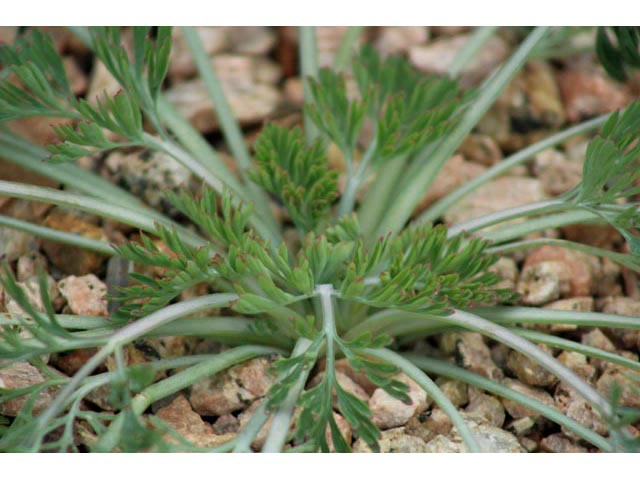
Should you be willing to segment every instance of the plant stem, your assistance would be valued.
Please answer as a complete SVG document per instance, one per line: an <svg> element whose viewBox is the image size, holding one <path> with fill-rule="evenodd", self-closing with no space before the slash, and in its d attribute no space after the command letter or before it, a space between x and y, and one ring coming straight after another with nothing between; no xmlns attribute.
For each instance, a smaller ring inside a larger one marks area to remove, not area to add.
<svg viewBox="0 0 640 480"><path fill-rule="evenodd" d="M269 347L252 345L246 345L233 348L216 355L212 358L201 362L154 384L145 389L133 398L131 405L134 413L141 414L154 402L159 400L190 386L207 377L212 376L232 366L259 356L271 355L282 351Z"/></svg>
<svg viewBox="0 0 640 480"><path fill-rule="evenodd" d="M266 402L263 401L252 415L242 431L238 434L234 440L234 446L233 453L240 453L251 452L251 445L269 418L266 407Z"/></svg>
<svg viewBox="0 0 640 480"><path fill-rule="evenodd" d="M600 224L605 223L603 219L595 214L584 210L572 210L566 212L530 219L525 222L507 225L482 233L483 238L490 241L495 244L499 244L503 242L519 238L529 234L547 229L560 227L568 225L585 223L594 224Z"/></svg>
<svg viewBox="0 0 640 480"><path fill-rule="evenodd" d="M453 131L439 145L434 155L430 159L416 158L415 163L420 169L410 176L401 190L378 228L377 235L398 231L407 221L426 190L427 190L446 161L460 145L469 132L473 129L495 101L502 91L524 65L528 57L547 32L548 27L536 27L501 69L485 83L476 100L469 108Z"/></svg>
<svg viewBox="0 0 640 480"><path fill-rule="evenodd" d="M304 101L306 105L312 103L312 99L308 81L308 77L316 77L319 70L315 27L311 26L301 26L299 29L299 54L301 69L301 75L303 79L304 95ZM305 112L304 119L304 127L307 143L311 143L317 137L319 132L311 119Z"/></svg>
<svg viewBox="0 0 640 480"><path fill-rule="evenodd" d="M554 199L552 200L547 200L510 208L479 216L452 226L448 230L448 238L452 238L463 233L469 233L486 228L493 225L514 219L522 218L526 216L555 212L572 208L572 206L567 204L561 200Z"/></svg>
<svg viewBox="0 0 640 480"><path fill-rule="evenodd" d="M533 144L504 159L484 172L459 187L431 206L417 218L417 222L422 223L435 221L454 204L464 197L491 180L503 174L512 168L525 162L538 153L544 150L555 146L573 137L590 131L604 124L609 115L603 115L564 130Z"/></svg>
<svg viewBox="0 0 640 480"><path fill-rule="evenodd" d="M482 450L477 440L456 408L438 386L413 363L402 356L388 349L365 349L366 353L385 362L395 365L420 386L449 417L463 439L468 450L472 453L480 453Z"/></svg>
<svg viewBox="0 0 640 480"><path fill-rule="evenodd" d="M611 451L611 446L606 439L574 420L564 415L554 408L548 406L533 398L504 386L485 377L455 366L443 361L429 358L409 353L404 355L407 359L422 369L438 375L458 380L473 386L518 403L537 412L556 423L566 428L590 443L604 451Z"/></svg>
<svg viewBox="0 0 640 480"><path fill-rule="evenodd" d="M207 170L221 179L233 190L240 192L243 188L235 176L228 168L217 152L202 136L175 108L163 95L159 95L158 102L158 111L163 121L180 142L182 146L194 155L198 160Z"/></svg>
<svg viewBox="0 0 640 480"><path fill-rule="evenodd" d="M91 172L71 164L54 165L43 160L50 156L48 151L26 141L18 136L0 129L0 157L23 168L41 175L86 194L132 209L138 209L153 212L150 208L142 203L139 198L120 188Z"/></svg>
<svg viewBox="0 0 640 480"><path fill-rule="evenodd" d="M506 253L516 251L523 251L545 245L551 245L570 249L596 256L607 258L623 266L640 273L640 263L637 258L632 255L615 252L608 250L599 248L584 244L560 239L542 238L538 239L519 241L500 245L488 248L485 252L490 254L501 253Z"/></svg>
<svg viewBox="0 0 640 480"><path fill-rule="evenodd" d="M43 202L66 207L90 213L115 220L136 227L153 234L157 233L155 223L166 223L147 214L134 209L128 209L122 206L110 204L103 200L45 187L41 187L0 180L0 194L16 198ZM194 246L201 245L206 241L183 227L177 228L184 241ZM175 226L173 222L165 224L169 227Z"/></svg>
<svg viewBox="0 0 640 480"><path fill-rule="evenodd" d="M112 353L122 345L132 341L153 330L178 318L210 308L223 307L228 305L232 301L238 298L235 294L212 294L199 297L195 299L177 303L164 308L138 320L124 327L113 334L107 343L90 359L83 366L60 392L47 408L37 419L39 426L38 430L44 428L64 407L66 401L82 382L87 377Z"/></svg>
<svg viewBox="0 0 640 480"><path fill-rule="evenodd" d="M349 171L347 178L347 182L344 193L341 197L339 204L337 216L339 218L349 214L353 211L356 200L357 193L359 188L366 177L368 166L377 148L377 142L375 138L368 147L356 170L353 174Z"/></svg>
<svg viewBox="0 0 640 480"><path fill-rule="evenodd" d="M482 26L475 29L461 50L457 54L447 69L449 76L454 78L459 76L462 71L472 60L476 56L486 43L493 35L495 31L499 27L487 26Z"/></svg>
<svg viewBox="0 0 640 480"><path fill-rule="evenodd" d="M93 239L79 235L66 232L46 227L10 217L4 215L0 215L0 226L6 227L25 232L38 237L63 243L107 255L114 255L115 251L108 242Z"/></svg>
<svg viewBox="0 0 640 480"><path fill-rule="evenodd" d="M200 39L198 32L192 27L182 27L182 32L200 75L204 83L215 109L223 134L231 152L239 167L240 173L246 185L247 192L254 202L256 210L260 212L261 221L269 232L266 238L270 238L279 244L281 238L280 231L274 216L269 207L269 201L263 191L248 178L247 172L252 166L252 160L241 130L228 102L212 61L208 56Z"/></svg>
<svg viewBox="0 0 640 480"><path fill-rule="evenodd" d="M289 392L286 398L279 407L272 417L272 423L262 449L262 453L274 453L281 452L283 447L286 442L297 401L305 385L313 364L311 361L309 367L304 369ZM295 357L306 353L312 345L311 341L305 338L299 338L293 351L290 357Z"/></svg>
<svg viewBox="0 0 640 480"><path fill-rule="evenodd" d="M337 71L345 70L348 66L353 54L354 47L365 27L361 26L350 26L344 34L334 60L334 69Z"/></svg>
<svg viewBox="0 0 640 480"><path fill-rule="evenodd" d="M543 324L550 325L559 323L590 327L627 328L640 329L640 318L627 316L603 313L557 310L526 307L479 307L469 311L474 314L498 323L510 323Z"/></svg>
<svg viewBox="0 0 640 480"><path fill-rule="evenodd" d="M611 416L611 406L602 396L574 372L530 342L499 325L467 312L459 310L446 317L447 322L482 334L507 345L540 364L544 368L574 389L606 417Z"/></svg>

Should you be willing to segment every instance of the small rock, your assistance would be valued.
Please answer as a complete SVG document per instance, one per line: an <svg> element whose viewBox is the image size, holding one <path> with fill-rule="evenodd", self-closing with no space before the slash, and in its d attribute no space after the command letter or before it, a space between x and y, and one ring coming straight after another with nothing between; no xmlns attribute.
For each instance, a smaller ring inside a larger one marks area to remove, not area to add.
<svg viewBox="0 0 640 480"><path fill-rule="evenodd" d="M583 344L597 348L612 353L616 353L616 348L612 341L598 328L595 328L582 335L581 342Z"/></svg>
<svg viewBox="0 0 640 480"><path fill-rule="evenodd" d="M185 167L172 157L162 152L153 152L145 151L133 153L125 153L121 151L114 151L107 156L105 163L105 171L112 181L122 186L135 195L141 198L152 207L159 208L173 216L179 213L168 199L165 192L172 191L176 193L180 190L189 189L194 186L194 180L190 170Z"/></svg>
<svg viewBox="0 0 640 480"><path fill-rule="evenodd" d="M527 62L522 71L508 88L512 91L503 93L508 99L511 121L514 131L520 133L526 133L530 130L546 127L557 128L565 122L565 114L558 87L555 80L553 71L548 63L536 60Z"/></svg>
<svg viewBox="0 0 640 480"><path fill-rule="evenodd" d="M113 97L122 89L121 85L117 81L102 62L95 59L86 96L87 101L94 105L96 104L98 100L102 101L105 97Z"/></svg>
<svg viewBox="0 0 640 480"><path fill-rule="evenodd" d="M554 407L554 401L550 394L539 388L530 387L516 380L507 378L503 382L504 386L525 395L542 403L550 407ZM502 397L501 401L507 412L510 416L516 419L529 416L536 418L540 415L535 411L528 408L517 402Z"/></svg>
<svg viewBox="0 0 640 480"><path fill-rule="evenodd" d="M543 307L546 309L575 311L586 312L593 311L594 301L592 297L574 297L572 298L562 299L548 304ZM578 325L570 324L555 323L550 325L539 325L539 330L546 331L553 333L559 333L563 332L574 331L578 329Z"/></svg>
<svg viewBox="0 0 640 480"><path fill-rule="evenodd" d="M513 420L507 427L510 430L518 437L531 433L536 424L535 418L531 417L523 417L518 419Z"/></svg>
<svg viewBox="0 0 640 480"><path fill-rule="evenodd" d="M596 373L596 369L593 365L589 364L586 356L577 352L563 351L558 355L557 359L566 366L588 381L591 382L595 380Z"/></svg>
<svg viewBox="0 0 640 480"><path fill-rule="evenodd" d="M36 367L27 362L17 362L7 367L0 369L0 388L10 390L20 389L25 388L45 382L45 378ZM27 396L21 396L7 401L0 404L0 415L15 417L23 408L29 397ZM56 393L57 389L50 387L40 392L33 406L33 414L36 415L43 411L52 401Z"/></svg>
<svg viewBox="0 0 640 480"><path fill-rule="evenodd" d="M28 254L30 242L33 238L30 234L6 227L0 227L0 260L7 262L12 262L20 257Z"/></svg>
<svg viewBox="0 0 640 480"><path fill-rule="evenodd" d="M426 445L425 452L428 453L460 453L464 451L464 445L460 442L456 442L447 437L443 435L438 435Z"/></svg>
<svg viewBox="0 0 640 480"><path fill-rule="evenodd" d="M486 170L486 168L478 164L466 161L463 156L458 154L453 156L446 162L425 194L421 199L416 208L414 214L419 213L452 191L475 177Z"/></svg>
<svg viewBox="0 0 640 480"><path fill-rule="evenodd" d="M401 427L387 430L381 432L381 437L378 441L381 453L423 453L427 452L427 445L423 440L418 437L405 433L405 429ZM372 451L362 439L358 439L353 446L353 453L372 453Z"/></svg>
<svg viewBox="0 0 640 480"><path fill-rule="evenodd" d="M453 380L446 380L440 384L439 383L439 387L445 395L451 402L454 406L459 407L465 405L469 402L468 388L467 384L459 381Z"/></svg>
<svg viewBox="0 0 640 480"><path fill-rule="evenodd" d="M258 26L244 26L240 27L229 27L228 34L228 40L231 50L236 53L250 55L263 55L269 53L275 45L277 40L275 31L272 27Z"/></svg>
<svg viewBox="0 0 640 480"><path fill-rule="evenodd" d="M181 28L174 28L172 31L172 45L169 64L168 77L174 82L184 79L193 77L197 71L191 55L183 36ZM222 52L227 45L227 31L229 27L211 26L203 26L201 27L194 27L201 41L206 54L211 57L215 54Z"/></svg>
<svg viewBox="0 0 640 480"><path fill-rule="evenodd" d="M502 160L503 156L499 146L494 139L487 135L473 133L466 136L458 151L467 159L472 162L480 164L489 167L494 165Z"/></svg>
<svg viewBox="0 0 640 480"><path fill-rule="evenodd" d="M62 296L67 300L67 304L71 313L79 315L98 316L108 316L106 295L107 291L106 285L93 274L82 276L70 276L63 279L58 283L58 287Z"/></svg>
<svg viewBox="0 0 640 480"><path fill-rule="evenodd" d="M336 53L348 28L345 26L320 26L316 28L316 39L318 54L318 63L320 67L330 67L334 65Z"/></svg>
<svg viewBox="0 0 640 480"><path fill-rule="evenodd" d="M446 333L441 336L440 343L441 347L446 354L450 354L455 353L459 365L466 369L480 374L494 380L499 380L503 378L504 374L496 365L491 357L491 353L480 334L473 332L464 332L460 333Z"/></svg>
<svg viewBox="0 0 640 480"><path fill-rule="evenodd" d="M590 70L583 68L561 72L558 76L559 85L569 122L577 122L583 119L610 112L625 107L631 100L631 96L625 87L609 78L600 70Z"/></svg>
<svg viewBox="0 0 640 480"><path fill-rule="evenodd" d="M558 150L552 149L548 149L541 152L534 157L533 164L533 172L542 182L546 192L551 196L557 196L565 193L579 184L582 178L583 161L570 161L568 157Z"/></svg>
<svg viewBox="0 0 640 480"><path fill-rule="evenodd" d="M352 443L352 430L350 424L339 414L333 411L333 416L336 423L339 431L345 441L350 447ZM335 452L335 448L330 427L329 425L325 434L325 438L329 447L329 452Z"/></svg>
<svg viewBox="0 0 640 480"><path fill-rule="evenodd" d="M226 371L208 378L197 383L191 388L190 399L191 405L198 414L206 416L220 416L246 407L256 400L265 396L272 385L274 380L270 372L271 363L262 357L235 366Z"/></svg>
<svg viewBox="0 0 640 480"><path fill-rule="evenodd" d="M523 266L523 273L526 268L542 262L550 261L555 262L560 262L569 275L570 279L567 292L561 291L562 296L574 297L589 296L593 288L593 279L594 275L599 269L599 263L597 258L581 252L550 245L546 245L536 249L529 253Z"/></svg>
<svg viewBox="0 0 640 480"><path fill-rule="evenodd" d="M498 288L515 290L518 274L518 268L516 263L512 258L506 257L500 257L496 263L489 267L489 272L496 274L501 280L493 288L500 289Z"/></svg>
<svg viewBox="0 0 640 480"><path fill-rule="evenodd" d="M214 431L213 427L202 419L191 407L188 401L184 396L180 395L167 406L157 411L156 416L171 427L187 441L199 447L208 448L219 446L232 440L236 434L233 433L229 434L217 435ZM177 442L174 438L167 434L167 440Z"/></svg>
<svg viewBox="0 0 640 480"><path fill-rule="evenodd" d="M38 275L40 271L45 272L47 271L47 260L42 254L36 251L32 251L18 259L16 270L16 276L18 281L23 282Z"/></svg>
<svg viewBox="0 0 640 480"><path fill-rule="evenodd" d="M596 383L597 390L606 398L610 398L615 385L619 388L620 394L619 403L624 406L639 408L640 406L640 395L637 390L640 389L640 382L632 380L633 376L637 376L637 372L617 366L611 366L605 370Z"/></svg>
<svg viewBox="0 0 640 480"><path fill-rule="evenodd" d="M238 433L240 426L239 420L231 414L226 414L221 416L216 420L212 426L215 433L219 435L229 433Z"/></svg>
<svg viewBox="0 0 640 480"><path fill-rule="evenodd" d="M359 386L370 396L371 396L378 387L368 379L368 377L363 372L359 371L355 371L351 365L346 358L336 360L336 371L342 372L350 378Z"/></svg>
<svg viewBox="0 0 640 480"><path fill-rule="evenodd" d="M23 291L29 304L39 312L44 312L45 310L38 277L30 277L24 282L17 282L17 284ZM8 313L13 314L23 314L25 313L23 309L16 300L6 295L5 302L5 308ZM51 276L46 275L46 283L48 286L48 291L49 299L53 302L55 302L59 293L54 280ZM32 336L26 329L24 332L28 338Z"/></svg>
<svg viewBox="0 0 640 480"><path fill-rule="evenodd" d="M477 393L470 396L470 401L468 406L466 407L465 412L477 418L481 419L490 425L501 428L505 420L505 411L503 406L499 400L495 397L481 393Z"/></svg>
<svg viewBox="0 0 640 480"><path fill-rule="evenodd" d="M464 419L477 440L482 451L489 453L522 453L524 450L514 435L509 432L493 426L482 423L477 423L473 417L463 414ZM460 453L468 451L456 428L454 427L448 436L440 435L437 436L427 444L427 451L431 453Z"/></svg>
<svg viewBox="0 0 640 480"><path fill-rule="evenodd" d="M568 291L570 278L568 273L560 262L552 261L546 261L534 265L522 271L518 284L517 291L520 293L522 302L527 305L540 305L558 299L563 291Z"/></svg>
<svg viewBox="0 0 640 480"><path fill-rule="evenodd" d="M544 188L539 180L530 178L510 177L502 177L483 185L448 210L444 217L448 224L455 224L497 211L540 201L545 198ZM507 225L506 221L500 225Z"/></svg>
<svg viewBox="0 0 640 480"><path fill-rule="evenodd" d="M565 412L565 415L583 425L598 434L606 436L608 431L607 426L600 416L587 401L581 397L575 396L573 400L569 403ZM561 431L568 437L577 440L581 438L563 426Z"/></svg>
<svg viewBox="0 0 640 480"><path fill-rule="evenodd" d="M531 359L519 352L512 350L509 354L507 360L507 366L511 372L515 374L519 380L528 385L544 387L552 385L557 381L556 377L545 369L537 362ZM537 345L540 349L553 356L552 349L545 345Z"/></svg>
<svg viewBox="0 0 640 480"><path fill-rule="evenodd" d="M378 37L376 41L376 48L382 56L404 54L412 47L423 44L429 39L429 31L428 27L420 26L383 26L379 28Z"/></svg>
<svg viewBox="0 0 640 480"><path fill-rule="evenodd" d="M409 59L416 68L427 73L445 75L449 66L459 52L467 43L469 39L469 34L463 34L455 36L439 38L425 45L414 46L409 49ZM483 79L497 66L505 59L509 52L506 42L497 36L492 36L478 54L464 66L460 74L462 84L468 86L476 83Z"/></svg>
<svg viewBox="0 0 640 480"><path fill-rule="evenodd" d="M350 378L348 375L340 371L336 371L335 374L336 380L342 389L367 403L370 397L364 389ZM309 384L310 387L318 385L324 377L324 372L321 372L313 378ZM332 395L334 408L339 411L339 407L337 401L337 396L335 390Z"/></svg>
<svg viewBox="0 0 640 480"><path fill-rule="evenodd" d="M429 405L426 392L416 383L404 374L399 374L396 379L408 385L409 387L408 395L411 399L411 403L407 405L400 400L390 395L381 388L376 389L368 402L372 415L372 420L380 429L387 429L403 425L415 414L424 411Z"/></svg>
<svg viewBox="0 0 640 480"><path fill-rule="evenodd" d="M281 94L274 86L260 83L254 83L249 86L236 83L223 82L223 88L231 109L234 115L241 125L254 124L264 120L274 112L281 99ZM184 82L170 88L166 93L167 98L181 114L185 116L196 129L203 133L211 132L217 129L218 125L217 117L203 81L198 79Z"/></svg>
<svg viewBox="0 0 640 480"><path fill-rule="evenodd" d="M542 451L550 453L588 453L587 449L578 445L573 441L559 433L556 433L543 438L540 444Z"/></svg>
<svg viewBox="0 0 640 480"><path fill-rule="evenodd" d="M615 296L603 299L601 306L601 312L640 318L640 301L627 297ZM609 328L605 330L608 335L613 338L621 344L623 348L631 350L635 349L640 350L640 330L628 328Z"/></svg>
<svg viewBox="0 0 640 480"><path fill-rule="evenodd" d="M99 270L105 258L104 255L53 241L43 239L42 247L52 264L65 273L78 276L93 273ZM44 222L45 226L69 233L73 233L93 239L107 241L108 239L103 229L93 223L89 222L79 215L59 209L54 209L47 217Z"/></svg>

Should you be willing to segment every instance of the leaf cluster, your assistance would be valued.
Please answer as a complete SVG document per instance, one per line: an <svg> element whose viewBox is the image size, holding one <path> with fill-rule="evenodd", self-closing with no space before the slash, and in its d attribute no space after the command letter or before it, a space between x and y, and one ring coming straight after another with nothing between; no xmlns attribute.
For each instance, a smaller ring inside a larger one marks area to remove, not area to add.
<svg viewBox="0 0 640 480"><path fill-rule="evenodd" d="M596 42L596 52L601 63L609 75L619 81L623 82L627 80L630 70L640 68L640 28L631 26L619 26L617 27L598 27Z"/></svg>

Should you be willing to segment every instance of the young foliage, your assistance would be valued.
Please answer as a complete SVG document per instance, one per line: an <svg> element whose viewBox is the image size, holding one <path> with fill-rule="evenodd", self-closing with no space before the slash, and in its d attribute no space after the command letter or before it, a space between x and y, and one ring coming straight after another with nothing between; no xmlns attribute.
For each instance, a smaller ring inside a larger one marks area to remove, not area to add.
<svg viewBox="0 0 640 480"><path fill-rule="evenodd" d="M617 27L598 27L596 42L596 52L601 63L608 73L617 80L623 82L627 80L630 70L640 68L640 28L631 26L619 26ZM611 37L615 37L615 43L613 42Z"/></svg>
<svg viewBox="0 0 640 480"><path fill-rule="evenodd" d="M280 199L294 222L302 231L311 231L325 218L333 202L337 197L337 173L329 170L326 149L319 140L309 146L305 145L301 130L297 128L292 129L271 124L264 127L255 143L256 167L249 173L253 181Z"/></svg>

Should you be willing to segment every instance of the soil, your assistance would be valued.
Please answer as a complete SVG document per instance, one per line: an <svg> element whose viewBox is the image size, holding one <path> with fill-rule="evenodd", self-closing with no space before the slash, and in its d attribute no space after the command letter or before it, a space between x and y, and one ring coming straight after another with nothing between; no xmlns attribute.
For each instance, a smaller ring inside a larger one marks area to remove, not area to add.
<svg viewBox="0 0 640 480"><path fill-rule="evenodd" d="M573 124L624 106L640 94L640 77L632 77L625 85L608 78L591 52L572 56L530 62L446 165L416 210L416 214L509 154ZM301 124L302 84L298 75L296 29L285 27L199 27L205 46L219 73L232 108L250 143L266 120L291 125ZM547 245L536 250L505 255L495 267L506 285L522 293L522 305L578 311L595 311L640 316L640 295L637 274L605 260ZM51 297L58 312L100 316L112 311L104 295L120 278L106 257L0 227L0 256L9 262L30 298L39 302L39 286L34 276L41 265L48 272ZM238 432L262 400L271 383L268 359L242 364L152 408L157 415L195 444L208 447L222 444ZM606 434L606 427L594 411L563 384L521 355L474 333L438 335L433 341L416 343L411 349L450 359L470 370L496 380L552 406L599 433ZM434 377L445 393L467 418L473 431L496 452L592 452L596 449L524 407L457 382ZM578 183L588 137L583 135L542 153L470 195L444 216L450 224L500 209L537 201L566 192ZM463 452L462 440L447 418L421 390L412 388L412 405L405 405L368 383L343 364L338 377L343 386L370 404L375 421L383 432L381 450L392 452ZM176 217L159 193L167 189L198 188L198 182L170 157L129 150L83 160L83 165L135 193L153 206ZM442 73L468 35L466 27L378 27L365 29L361 42L370 42L383 53L403 55L424 73ZM233 166L221 137L215 113L178 30L166 87L167 97ZM0 197L0 213L115 243L135 238L136 232L123 225L48 205ZM118 87L105 69L95 65L90 53L61 28L50 28L58 49L64 56L74 92L91 99L104 90L116 92ZM638 360L640 352L640 331L613 331L567 325L532 327ZM575 353L546 349L606 395L614 380L627 381L619 367ZM163 338L130 348L129 359L172 356L219 351L220 346L208 340ZM515 39L507 34L496 36L461 74L464 86L475 86L514 49ZM612 228L578 225L544 232L546 236L574 240L621 252L624 241ZM27 363L0 370L0 386L15 388L43 381L40 373ZM13 123L14 130L38 145L52 143L51 120L36 118ZM317 32L321 66L331 65L345 27L320 27ZM0 159L0 179L50 186L57 185ZM93 352L84 350L49 358L50 365L71 376ZM336 418L355 451L369 451L365 444L356 438L337 411ZM21 308L0 289L0 312L18 313ZM106 392L95 392L89 400L95 408L109 408ZM19 402L0 405L0 415L14 416L19 408ZM640 407L639 397L624 390L622 403ZM343 172L344 164L336 154L331 166ZM48 390L38 401L39 409L52 399ZM15 32L0 26L0 38L11 38ZM183 299L203 293L201 288L183 292ZM259 449L264 433L253 444Z"/></svg>

